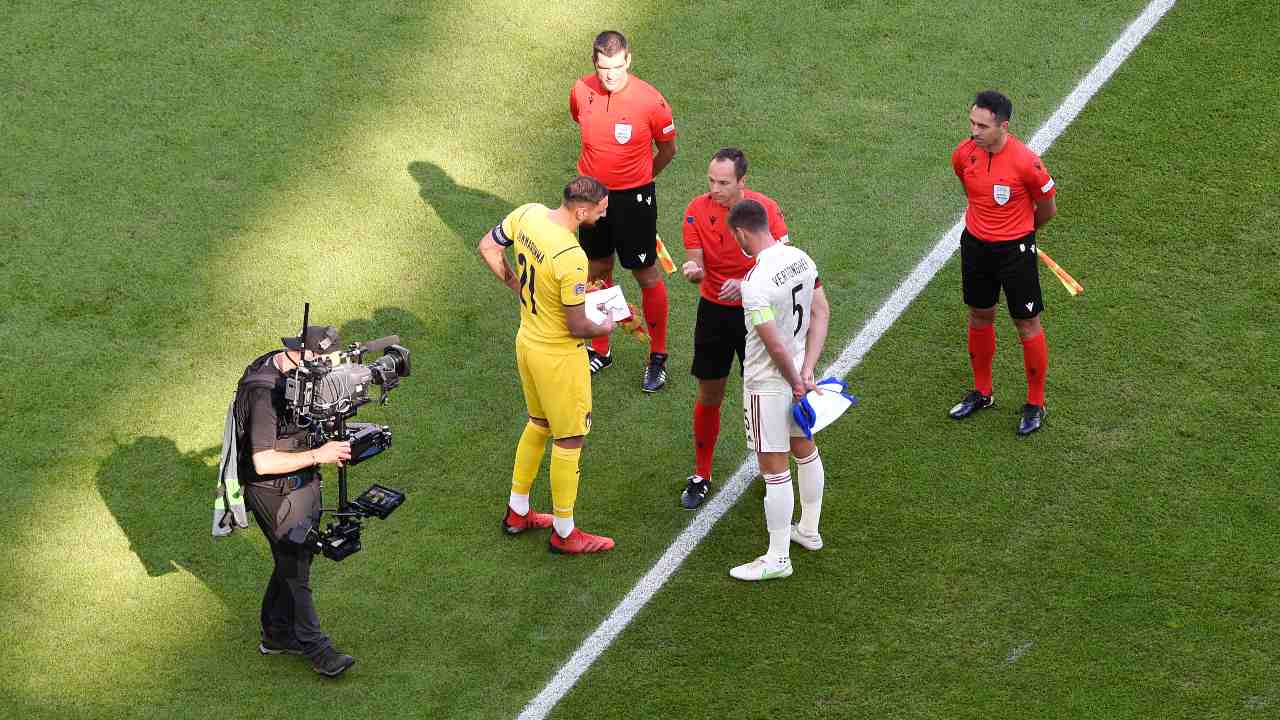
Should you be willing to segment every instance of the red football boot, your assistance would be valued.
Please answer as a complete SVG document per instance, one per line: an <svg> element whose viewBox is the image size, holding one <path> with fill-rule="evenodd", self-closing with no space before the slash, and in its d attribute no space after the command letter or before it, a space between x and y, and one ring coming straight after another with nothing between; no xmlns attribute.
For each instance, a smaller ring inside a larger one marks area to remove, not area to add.
<svg viewBox="0 0 1280 720"><path fill-rule="evenodd" d="M575 527L567 538L561 538L558 533L553 531L550 537L549 546L551 553L564 554L582 554L608 551L614 547L614 540L608 537L586 533Z"/></svg>
<svg viewBox="0 0 1280 720"><path fill-rule="evenodd" d="M524 517L518 514L508 506L502 522L502 530L509 535L516 535L530 529L544 529L553 526L553 514L535 512L531 509Z"/></svg>

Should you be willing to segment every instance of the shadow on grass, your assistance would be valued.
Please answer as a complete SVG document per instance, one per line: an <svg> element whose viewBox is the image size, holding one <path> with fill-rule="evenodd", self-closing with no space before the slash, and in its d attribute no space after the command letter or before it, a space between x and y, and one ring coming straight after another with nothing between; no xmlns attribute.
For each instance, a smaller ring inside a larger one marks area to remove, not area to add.
<svg viewBox="0 0 1280 720"><path fill-rule="evenodd" d="M131 551L136 554L150 577L159 577L180 569L188 571L217 595L228 607L251 614L270 571L270 559L266 557L265 546L255 550L246 538L260 533L250 518L250 527L239 530L229 538L215 539L210 535L213 492L217 470L210 462L218 457L220 447L211 447L191 453L182 453L171 438L148 436L117 446L99 468L96 478L98 492L129 541Z"/></svg>
<svg viewBox="0 0 1280 720"><path fill-rule="evenodd" d="M339 327L339 334L344 343L349 343L354 341L365 342L393 334L401 336L401 344L413 352L420 347L425 354L427 340L425 323L413 313L399 307L383 307L375 310L369 319L352 319ZM365 362L377 359L366 354Z"/></svg>
<svg viewBox="0 0 1280 720"><path fill-rule="evenodd" d="M415 161L408 164L408 172L419 185L419 195L434 211L464 245L473 244L485 232L504 218L515 206L503 199L489 193L460 185L439 166L426 161Z"/></svg>

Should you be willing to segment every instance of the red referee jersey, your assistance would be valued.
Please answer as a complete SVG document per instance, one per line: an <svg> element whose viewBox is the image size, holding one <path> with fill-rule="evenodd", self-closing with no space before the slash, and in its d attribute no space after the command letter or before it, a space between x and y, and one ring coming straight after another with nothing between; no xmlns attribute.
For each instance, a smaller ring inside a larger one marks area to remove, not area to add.
<svg viewBox="0 0 1280 720"><path fill-rule="evenodd" d="M718 203L707 193L694 198L687 207L683 226L684 248L703 251L704 277L700 284L700 294L706 300L727 306L741 306L740 300L726 301L717 297L725 281L743 278L755 263L754 259L745 255L728 227L727 220L729 209ZM745 188L743 197L760 203L766 209L771 236L781 241L789 235L782 212L775 201L761 193Z"/></svg>
<svg viewBox="0 0 1280 720"><path fill-rule="evenodd" d="M659 90L632 75L623 89L615 94L605 90L597 76L593 73L578 80L573 86L570 96L570 114L581 130L581 152L578 162L578 173L595 177L611 190L628 189L646 185L653 180L653 143L673 141L676 135L671 109Z"/></svg>
<svg viewBox="0 0 1280 720"><path fill-rule="evenodd" d="M967 139L956 148L951 158L954 171L963 184L968 200L964 223L970 234L983 241L996 242L1017 239L1035 231L1034 212L1036 201L1056 195L1055 183L1039 157L1010 133L1002 150L993 155L982 149L971 139Z"/></svg>

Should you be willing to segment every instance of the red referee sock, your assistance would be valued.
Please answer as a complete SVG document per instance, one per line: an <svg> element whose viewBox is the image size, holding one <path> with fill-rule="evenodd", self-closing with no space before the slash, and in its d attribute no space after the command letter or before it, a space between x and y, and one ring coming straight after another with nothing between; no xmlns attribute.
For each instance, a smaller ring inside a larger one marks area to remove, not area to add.
<svg viewBox="0 0 1280 720"><path fill-rule="evenodd" d="M610 351L610 335L597 336L591 340L591 348L601 355L608 355Z"/></svg>
<svg viewBox="0 0 1280 720"><path fill-rule="evenodd" d="M601 355L608 355L610 351L610 337L607 333L606 335L598 336L591 340L591 346L594 351ZM607 288L613 286L612 278L612 274L602 279L603 285L601 289Z"/></svg>
<svg viewBox="0 0 1280 720"><path fill-rule="evenodd" d="M666 353L666 341L668 318L668 295L665 283L660 280L657 284L641 289L643 310L651 341L651 352L658 353Z"/></svg>
<svg viewBox="0 0 1280 720"><path fill-rule="evenodd" d="M1032 337L1021 337L1023 349L1024 367L1028 385L1026 403L1043 407L1045 399L1045 378L1048 366L1047 351L1047 345L1044 331Z"/></svg>
<svg viewBox="0 0 1280 720"><path fill-rule="evenodd" d="M975 389L987 396L992 395L992 369L996 346L996 332L994 324L978 328L970 325L968 329L968 349L973 372Z"/></svg>
<svg viewBox="0 0 1280 720"><path fill-rule="evenodd" d="M694 473L707 480L711 478L712 465L715 446L717 442L720 425L720 406L708 406L695 401L693 417L693 430L695 445L695 464Z"/></svg>

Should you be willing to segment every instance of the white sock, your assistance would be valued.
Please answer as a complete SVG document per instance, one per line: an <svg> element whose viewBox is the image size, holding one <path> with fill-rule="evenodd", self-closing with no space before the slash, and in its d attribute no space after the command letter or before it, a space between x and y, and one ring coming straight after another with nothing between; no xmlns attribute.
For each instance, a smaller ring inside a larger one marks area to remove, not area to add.
<svg viewBox="0 0 1280 720"><path fill-rule="evenodd" d="M509 501L509 507L518 514L522 516L527 515L530 509L528 494L519 494L511 491Z"/></svg>
<svg viewBox="0 0 1280 720"><path fill-rule="evenodd" d="M769 554L778 560L789 560L790 539L790 526L794 509L794 500L791 476L789 469L777 474L765 474L766 491L764 502L766 524L769 534Z"/></svg>
<svg viewBox="0 0 1280 720"><path fill-rule="evenodd" d="M567 538L573 532L575 525L572 516L567 518L562 518L556 515L553 519L553 524L555 532L562 538Z"/></svg>
<svg viewBox="0 0 1280 720"><path fill-rule="evenodd" d="M797 480L801 509L801 516L798 526L802 533L812 536L818 533L825 480L824 468L816 448L808 458L797 458Z"/></svg>

